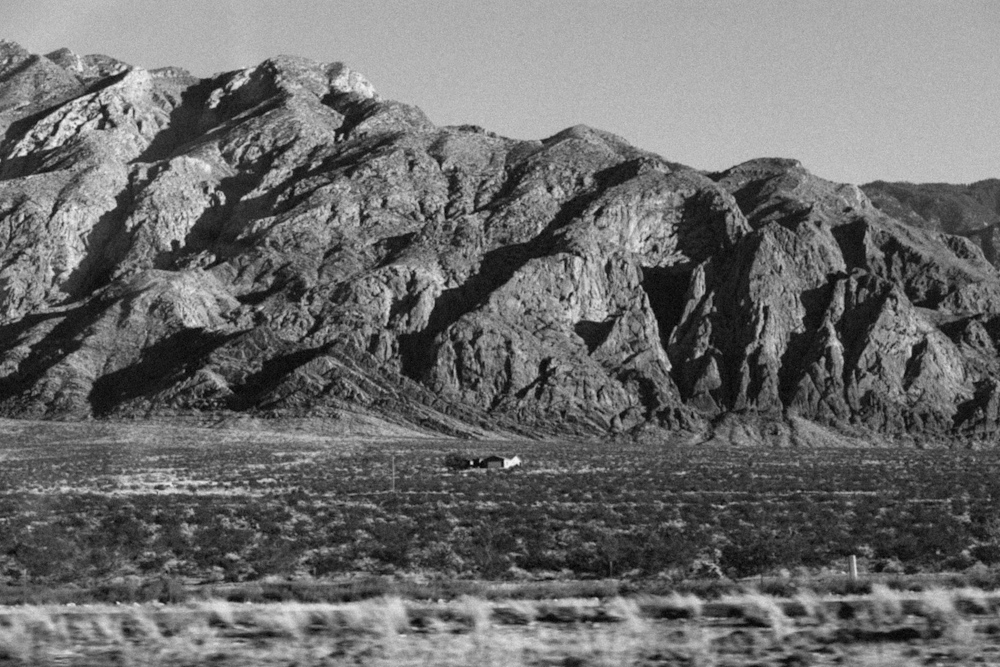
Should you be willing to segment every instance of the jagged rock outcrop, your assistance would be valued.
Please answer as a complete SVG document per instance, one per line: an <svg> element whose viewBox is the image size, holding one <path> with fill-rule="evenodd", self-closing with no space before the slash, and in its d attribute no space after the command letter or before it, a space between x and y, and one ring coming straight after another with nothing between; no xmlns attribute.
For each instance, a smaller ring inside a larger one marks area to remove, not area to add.
<svg viewBox="0 0 1000 667"><path fill-rule="evenodd" d="M716 255L694 273L688 306L668 345L685 400L707 410L795 414L844 427L858 425L900 436L913 433L941 437L954 432L963 418L958 414L992 372L970 362L969 353L959 349L942 324L997 311L1000 306L997 273L973 244L962 238L910 228L877 211L857 187L833 185L808 174L796 161L760 159L715 176L718 182L732 191L754 230L731 253ZM981 334L977 341L992 344L990 336Z"/></svg>
<svg viewBox="0 0 1000 667"><path fill-rule="evenodd" d="M883 437L987 437L999 421L1000 275L971 240L894 218L857 187L819 180L793 160L759 159L708 175L641 150L603 131L577 125L541 141L516 141L473 126L437 127L417 108L381 98L363 77L345 66L282 56L240 71L200 80L175 67L148 72L103 56L78 56L64 49L39 57L3 42L0 53L0 415L73 418L184 414L310 415L333 419L349 414L437 432L601 435L619 433L655 437L675 431L764 434L776 423L789 442L813 439L824 429Z"/></svg>

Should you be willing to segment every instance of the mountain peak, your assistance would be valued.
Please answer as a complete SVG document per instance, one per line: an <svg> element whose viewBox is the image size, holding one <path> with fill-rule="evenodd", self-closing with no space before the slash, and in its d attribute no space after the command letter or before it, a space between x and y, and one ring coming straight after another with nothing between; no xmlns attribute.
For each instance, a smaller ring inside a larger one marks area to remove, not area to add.
<svg viewBox="0 0 1000 667"><path fill-rule="evenodd" d="M7 57L14 55L27 56L31 54L18 43L7 39L0 39L0 57Z"/></svg>
<svg viewBox="0 0 1000 667"><path fill-rule="evenodd" d="M44 55L47 59L85 80L91 81L117 75L132 68L129 64L108 56L97 54L81 56L66 48L62 48Z"/></svg>
<svg viewBox="0 0 1000 667"><path fill-rule="evenodd" d="M810 173L796 160L762 157L710 175L665 160L603 130L577 124L541 141L515 141L472 126L435 127L416 107L381 98L367 79L343 64L281 55L245 69L200 79L171 66L148 72L109 57L56 50L41 58L3 42L0 69L0 407L1 416L78 418L174 415L210 419L232 414L321 418L385 432L607 436L721 438L716 426L738 420L750 440L806 444L797 425L877 439L987 439L1000 432L1000 274L984 257L990 225L960 238L902 216L850 184L832 183ZM947 208L968 199L985 210L998 200L991 181L954 191L924 187L916 194Z"/></svg>

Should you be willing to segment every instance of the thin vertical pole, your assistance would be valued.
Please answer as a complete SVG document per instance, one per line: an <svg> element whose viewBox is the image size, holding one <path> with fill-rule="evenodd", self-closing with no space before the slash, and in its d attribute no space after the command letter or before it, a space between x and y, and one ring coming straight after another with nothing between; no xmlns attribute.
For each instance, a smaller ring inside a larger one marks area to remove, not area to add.
<svg viewBox="0 0 1000 667"><path fill-rule="evenodd" d="M393 454L391 457L391 488L393 495L395 492L395 458Z"/></svg>
<svg viewBox="0 0 1000 667"><path fill-rule="evenodd" d="M851 581L858 581L858 574L857 559L856 555L849 555L849 575Z"/></svg>

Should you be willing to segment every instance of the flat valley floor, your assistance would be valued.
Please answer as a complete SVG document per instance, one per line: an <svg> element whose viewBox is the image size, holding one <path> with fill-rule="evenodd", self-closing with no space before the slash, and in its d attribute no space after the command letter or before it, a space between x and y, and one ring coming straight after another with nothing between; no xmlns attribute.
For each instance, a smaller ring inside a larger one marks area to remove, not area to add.
<svg viewBox="0 0 1000 667"><path fill-rule="evenodd" d="M336 425L245 423L213 428L162 423L55 423L0 421L0 665L343 665L787 665L1000 664L1000 606L996 598L1000 552L1000 453L990 450L720 448L621 442L412 440L337 437ZM511 471L454 471L444 465L449 456L521 455L525 466ZM863 580L857 587L839 585L848 555L857 555ZM391 582L366 593L338 594L358 581Z"/></svg>

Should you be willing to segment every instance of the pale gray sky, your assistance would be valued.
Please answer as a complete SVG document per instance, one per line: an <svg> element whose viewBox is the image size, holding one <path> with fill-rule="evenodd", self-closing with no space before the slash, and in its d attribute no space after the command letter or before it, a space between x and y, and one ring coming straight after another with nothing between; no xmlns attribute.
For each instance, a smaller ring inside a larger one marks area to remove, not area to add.
<svg viewBox="0 0 1000 667"><path fill-rule="evenodd" d="M818 176L859 184L873 179L964 182L1000 176L1000 0L533 0L1 0L0 35L40 54L65 46L81 54L104 53L143 67L181 65L200 75L252 65L281 52L326 61L343 61L368 77L383 96L418 105L438 124L473 123L516 138L540 138L580 122L618 133L633 144L698 168L719 169L759 156L795 157Z"/></svg>

